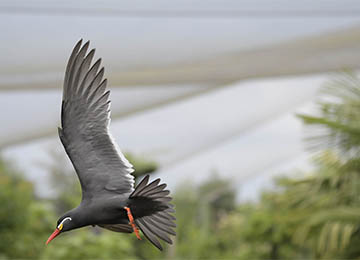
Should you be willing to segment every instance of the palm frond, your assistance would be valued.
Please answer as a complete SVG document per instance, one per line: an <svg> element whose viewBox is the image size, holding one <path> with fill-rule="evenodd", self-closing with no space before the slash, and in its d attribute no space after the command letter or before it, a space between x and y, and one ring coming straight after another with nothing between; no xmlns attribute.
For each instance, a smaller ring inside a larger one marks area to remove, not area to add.
<svg viewBox="0 0 360 260"><path fill-rule="evenodd" d="M360 80L356 74L347 73L325 85L322 90L322 100L318 102L319 110L319 116L314 116L299 114L298 117L307 125L311 127L311 134L306 138L310 149L327 149L331 148L340 151L339 154L350 157L360 157Z"/></svg>

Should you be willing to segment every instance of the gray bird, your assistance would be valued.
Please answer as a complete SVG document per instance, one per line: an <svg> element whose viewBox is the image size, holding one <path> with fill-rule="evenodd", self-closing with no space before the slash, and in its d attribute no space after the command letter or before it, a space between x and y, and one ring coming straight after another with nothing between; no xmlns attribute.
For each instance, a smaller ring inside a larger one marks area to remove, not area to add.
<svg viewBox="0 0 360 260"><path fill-rule="evenodd" d="M95 50L93 49L87 53L89 41L82 45L81 39L73 49L66 68L63 91L63 96L61 118L61 126L58 130L60 139L74 167L80 181L82 192L82 200L79 206L69 211L59 218L55 230L47 240L46 244L63 232L90 225L97 226L116 232L133 233L141 240L138 227L148 240L159 249L163 250L158 238L172 245L169 235L175 235L175 218L172 214L175 210L170 202L172 198L168 196L170 192L165 190L166 184L159 184L161 179L156 179L150 183L148 174L134 189L134 178L131 174L134 170L132 166L124 156L113 139L109 131L110 117L110 91L106 89L107 80L103 79L104 73L104 68L100 68L101 58L91 65Z"/></svg>

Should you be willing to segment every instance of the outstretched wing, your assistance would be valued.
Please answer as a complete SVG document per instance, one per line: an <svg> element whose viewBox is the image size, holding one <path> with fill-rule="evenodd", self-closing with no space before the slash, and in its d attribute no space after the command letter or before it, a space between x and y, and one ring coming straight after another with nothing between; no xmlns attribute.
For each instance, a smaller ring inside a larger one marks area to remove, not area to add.
<svg viewBox="0 0 360 260"><path fill-rule="evenodd" d="M83 195L83 199L89 199L93 197L111 193L128 193L133 191L134 182L134 178L131 174L134 170L115 143L110 135L108 127L110 122L110 103L109 96L110 92L106 88L107 80L103 79L104 71L103 67L99 70L101 59L99 59L90 67L95 52L94 48L87 54L89 43L88 41L82 47L82 40L80 40L74 48L68 62L65 74L62 105L61 122L62 128L59 128L59 136L69 157L72 162L80 180Z"/></svg>

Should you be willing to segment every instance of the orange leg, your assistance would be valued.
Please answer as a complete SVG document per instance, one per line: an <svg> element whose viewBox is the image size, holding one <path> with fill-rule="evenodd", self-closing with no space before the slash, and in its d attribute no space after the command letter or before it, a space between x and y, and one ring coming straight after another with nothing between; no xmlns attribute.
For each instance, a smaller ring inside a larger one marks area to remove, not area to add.
<svg viewBox="0 0 360 260"><path fill-rule="evenodd" d="M131 211L129 207L124 207L124 208L127 212L127 217L128 215L129 222L132 227L135 234L138 239L141 240L141 237L140 237L138 228L137 228L132 215Z"/></svg>

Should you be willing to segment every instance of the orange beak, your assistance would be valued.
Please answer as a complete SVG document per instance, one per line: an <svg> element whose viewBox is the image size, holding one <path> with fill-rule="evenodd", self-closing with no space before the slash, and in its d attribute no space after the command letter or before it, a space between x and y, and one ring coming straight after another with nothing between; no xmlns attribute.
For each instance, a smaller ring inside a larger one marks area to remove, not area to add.
<svg viewBox="0 0 360 260"><path fill-rule="evenodd" d="M49 242L50 243L54 238L60 234L60 231L57 227L55 230L50 236L46 242L46 244L47 246Z"/></svg>

